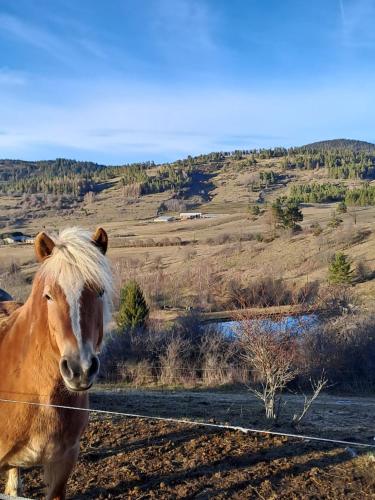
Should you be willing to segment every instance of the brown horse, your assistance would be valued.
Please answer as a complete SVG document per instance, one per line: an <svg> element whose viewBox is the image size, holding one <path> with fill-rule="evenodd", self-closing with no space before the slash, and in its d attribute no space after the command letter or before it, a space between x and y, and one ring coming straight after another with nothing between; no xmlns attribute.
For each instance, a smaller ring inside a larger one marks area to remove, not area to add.
<svg viewBox="0 0 375 500"><path fill-rule="evenodd" d="M36 237L35 244L36 255L41 265L35 276L31 293L24 305L13 307L9 304L0 308L9 317L0 324L0 399L20 400L35 403L49 404L88 408L88 391L97 376L99 368L98 354L102 343L104 323L109 319L112 280L109 263L105 256L108 240L104 229L98 229L92 237L86 232L77 228L68 228L53 238L42 232ZM7 495L19 495L21 491L19 467L43 466L48 499L65 499L66 484L78 457L80 437L87 424L88 412L82 411L15 403L0 402L0 470L8 472L6 491Z"/></svg>

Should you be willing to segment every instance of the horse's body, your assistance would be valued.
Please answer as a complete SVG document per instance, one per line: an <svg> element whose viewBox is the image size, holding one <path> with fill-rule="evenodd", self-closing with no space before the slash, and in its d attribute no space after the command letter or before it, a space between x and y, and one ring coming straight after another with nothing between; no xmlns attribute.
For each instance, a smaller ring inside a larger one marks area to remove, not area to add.
<svg viewBox="0 0 375 500"><path fill-rule="evenodd" d="M110 272L104 256L100 251L107 249L106 236L104 232L90 240L85 233L80 233L76 230L68 230L56 244L48 236L43 235L47 242L39 240L36 245L36 252L43 265L35 277L31 294L24 305L5 306L0 304L0 309L7 318L0 323L0 399L88 408L88 389L92 384L100 366L96 354L101 345L103 330L103 313L110 290ZM20 495L20 481L18 467L43 466L46 483L48 487L47 495L49 499L65 499L66 483L78 457L80 437L87 424L87 412L81 411L0 401L0 469L8 472L7 495ZM88 248L80 248L85 254L80 253L79 244Z"/></svg>

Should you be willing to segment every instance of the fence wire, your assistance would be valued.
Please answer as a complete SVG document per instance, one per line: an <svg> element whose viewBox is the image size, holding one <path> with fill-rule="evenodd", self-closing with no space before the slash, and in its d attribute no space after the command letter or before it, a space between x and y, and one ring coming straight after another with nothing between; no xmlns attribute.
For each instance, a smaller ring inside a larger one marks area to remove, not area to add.
<svg viewBox="0 0 375 500"><path fill-rule="evenodd" d="M280 436L310 441L321 442L347 446L366 448L375 450L375 444L343 440L298 434L274 431L265 429L251 428L246 427L215 423L169 417L165 417L132 413L127 413L123 412L99 409L83 408L64 405L51 404L0 398L0 402L12 404L20 404L34 406L69 410L100 414L104 414L123 417L144 419L156 421L163 421L172 423L211 428L228 430L241 432L245 434L258 434L274 436Z"/></svg>

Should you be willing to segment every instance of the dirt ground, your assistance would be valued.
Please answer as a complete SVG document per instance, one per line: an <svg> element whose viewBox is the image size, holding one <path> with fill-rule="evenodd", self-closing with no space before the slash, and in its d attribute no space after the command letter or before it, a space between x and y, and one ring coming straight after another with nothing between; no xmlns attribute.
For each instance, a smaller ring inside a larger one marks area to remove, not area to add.
<svg viewBox="0 0 375 500"><path fill-rule="evenodd" d="M172 499L182 498L215 499L239 498L284 499L358 499L375 498L375 456L367 451L357 449L358 455L354 456L354 449L308 441L189 426L184 424L120 417L92 415L89 426L83 438L80 459L69 483L68 497L72 499L144 499L149 498ZM212 422L222 420L225 414L231 423L249 422L249 407L241 406L247 394L231 394L188 392L126 391L108 393L98 392L92 396L92 407L143 413L163 415L206 419L210 413ZM326 397L327 426L318 420L322 406L302 430L323 434L329 433L331 424L345 421L347 428L337 425L336 436L370 441L373 421L370 398L339 399ZM40 471L36 469L24 473L25 495L31 498L42 498L43 492ZM227 403L231 400L233 404L229 413Z"/></svg>

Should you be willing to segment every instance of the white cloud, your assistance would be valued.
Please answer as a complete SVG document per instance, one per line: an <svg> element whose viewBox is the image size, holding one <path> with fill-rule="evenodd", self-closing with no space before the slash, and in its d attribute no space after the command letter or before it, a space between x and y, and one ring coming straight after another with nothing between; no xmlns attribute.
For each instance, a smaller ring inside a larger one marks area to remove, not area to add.
<svg viewBox="0 0 375 500"><path fill-rule="evenodd" d="M65 45L58 37L53 35L46 30L37 27L26 21L25 21L18 17L6 14L0 14L0 28L4 34L5 33L34 47L41 49L54 55L60 57L65 53Z"/></svg>
<svg viewBox="0 0 375 500"><path fill-rule="evenodd" d="M80 59L79 56L91 55L97 58L105 58L106 54L102 46L96 41L88 36L85 32L85 27L78 23L74 23L74 35L69 38L58 34L58 30L53 31L52 27L49 28L43 27L17 16L0 13L0 36L9 36L14 39L27 45L45 52L54 58L69 65L79 64Z"/></svg>
<svg viewBox="0 0 375 500"><path fill-rule="evenodd" d="M159 86L137 87L124 82L101 82L76 85L75 90L69 102L59 103L57 97L52 105L25 97L0 95L0 106L2 110L2 134L0 138L0 146L3 156L19 157L21 152L35 151L40 158L60 156L68 150L87 152L86 158L105 157L125 161L136 156L139 160L153 158L173 158L214 150L277 145L296 145L315 139L331 137L351 137L372 140L366 135L371 128L375 106L375 97L372 91L372 78L365 85L360 77L356 82L299 90L291 88L245 90L236 88L176 89ZM70 93L51 82L56 96Z"/></svg>

